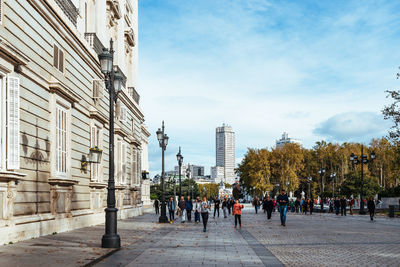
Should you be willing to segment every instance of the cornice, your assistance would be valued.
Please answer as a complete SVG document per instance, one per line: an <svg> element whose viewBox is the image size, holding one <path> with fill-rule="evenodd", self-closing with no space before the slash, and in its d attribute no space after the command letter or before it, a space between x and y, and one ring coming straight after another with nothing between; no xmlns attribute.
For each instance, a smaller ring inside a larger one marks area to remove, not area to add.
<svg viewBox="0 0 400 267"><path fill-rule="evenodd" d="M49 82L49 91L52 92L56 93L66 98L72 103L78 102L82 99L81 96L74 92L72 89L62 82L53 77L52 76Z"/></svg>

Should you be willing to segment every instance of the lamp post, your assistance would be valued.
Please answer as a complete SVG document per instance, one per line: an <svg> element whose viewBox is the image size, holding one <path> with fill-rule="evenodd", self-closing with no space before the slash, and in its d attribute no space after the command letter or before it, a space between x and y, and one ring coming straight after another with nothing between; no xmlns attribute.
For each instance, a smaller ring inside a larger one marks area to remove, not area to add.
<svg viewBox="0 0 400 267"><path fill-rule="evenodd" d="M364 184L363 177L364 172L363 171L363 165L373 161L376 157L375 153L371 151L370 158L369 160L367 155L364 155L363 146L362 144L361 147L361 152L360 161L358 158L354 153L351 153L350 157L350 161L354 164L356 165L361 164L361 183L360 202L360 207L359 214L366 214L365 210L364 209L363 193L363 188Z"/></svg>
<svg viewBox="0 0 400 267"><path fill-rule="evenodd" d="M323 177L326 171L326 169L322 167L322 163L321 166L321 167L318 171L319 175L320 173L321 187L321 197L322 199L322 194L324 190L323 181Z"/></svg>
<svg viewBox="0 0 400 267"><path fill-rule="evenodd" d="M308 183L308 196L311 200L312 197L311 196L311 185L312 177L308 177L307 179Z"/></svg>
<svg viewBox="0 0 400 267"><path fill-rule="evenodd" d="M179 147L179 151L177 155L176 155L178 163L179 173L179 201L181 197L181 169L183 160L183 156L181 154L181 147Z"/></svg>
<svg viewBox="0 0 400 267"><path fill-rule="evenodd" d="M188 180L188 197L190 194L191 189L190 178L190 164L188 164L188 166L186 170L186 176Z"/></svg>
<svg viewBox="0 0 400 267"><path fill-rule="evenodd" d="M162 188L161 209L161 214L159 218L159 223L168 223L168 219L166 215L166 211L165 192L164 180L165 178L165 173L164 168L165 170L164 157L165 151L168 143L169 137L164 132L165 129L164 124L164 120L162 123L162 127L161 129L159 128L156 133L159 144L162 150L162 165L161 184Z"/></svg>
<svg viewBox="0 0 400 267"><path fill-rule="evenodd" d="M332 179L332 190L333 188L332 192L332 196L334 199L335 195L335 182L336 172L334 172L330 174L330 178Z"/></svg>
<svg viewBox="0 0 400 267"><path fill-rule="evenodd" d="M114 166L114 105L118 98L118 95L121 90L123 77L119 72L114 70L113 63L114 50L113 49L113 42L111 38L109 49L103 48L102 53L98 55L100 63L101 71L105 78L105 86L109 93L109 167L109 175L107 191L107 207L105 210L105 233L102 238L102 248L120 248L120 237L117 233L117 213L118 209L116 208L115 193Z"/></svg>

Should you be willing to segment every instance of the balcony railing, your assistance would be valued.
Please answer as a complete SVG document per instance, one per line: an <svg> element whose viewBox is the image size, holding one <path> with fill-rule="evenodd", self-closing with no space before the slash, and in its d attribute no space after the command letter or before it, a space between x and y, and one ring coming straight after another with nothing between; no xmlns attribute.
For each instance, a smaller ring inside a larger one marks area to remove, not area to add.
<svg viewBox="0 0 400 267"><path fill-rule="evenodd" d="M118 71L122 74L123 78L122 84L124 88L126 88L126 84L127 78L123 72L118 65L114 65L114 71L116 72Z"/></svg>
<svg viewBox="0 0 400 267"><path fill-rule="evenodd" d="M93 49L95 50L96 54L100 54L102 51L104 47L104 46L99 39L96 34L97 33L85 33L85 35L84 35L86 40Z"/></svg>
<svg viewBox="0 0 400 267"><path fill-rule="evenodd" d="M78 10L72 2L71 0L55 0L55 1L62 10L64 13L74 25L76 28L77 24Z"/></svg>
<svg viewBox="0 0 400 267"><path fill-rule="evenodd" d="M139 106L140 95L137 92L134 87L128 87L128 92L130 95Z"/></svg>

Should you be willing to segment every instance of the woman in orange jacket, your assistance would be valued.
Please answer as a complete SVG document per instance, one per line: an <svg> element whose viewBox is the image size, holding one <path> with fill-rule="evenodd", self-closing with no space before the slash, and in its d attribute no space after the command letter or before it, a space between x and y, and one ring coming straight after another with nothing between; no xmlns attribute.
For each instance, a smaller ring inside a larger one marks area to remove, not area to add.
<svg viewBox="0 0 400 267"><path fill-rule="evenodd" d="M240 205L238 200L237 198L233 207L233 213L232 213L235 217L235 228L237 228L237 223L239 220L239 226L241 229L241 211L244 207L241 203Z"/></svg>

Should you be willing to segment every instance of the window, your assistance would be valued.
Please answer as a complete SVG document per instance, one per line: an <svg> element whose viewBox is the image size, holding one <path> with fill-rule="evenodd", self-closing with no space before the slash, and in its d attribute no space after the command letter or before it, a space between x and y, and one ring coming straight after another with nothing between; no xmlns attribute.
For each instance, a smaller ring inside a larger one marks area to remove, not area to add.
<svg viewBox="0 0 400 267"><path fill-rule="evenodd" d="M131 166L132 164L131 173L131 186L136 185L137 168L136 159L136 149L134 148L132 148L131 153Z"/></svg>
<svg viewBox="0 0 400 267"><path fill-rule="evenodd" d="M125 122L127 119L127 108L125 106L121 106L120 115L120 120L121 122Z"/></svg>
<svg viewBox="0 0 400 267"><path fill-rule="evenodd" d="M0 109L1 113L0 118L1 127L0 132L0 169L5 169L12 170L19 169L20 160L19 125L19 78L10 76L6 80L6 76L0 74Z"/></svg>
<svg viewBox="0 0 400 267"><path fill-rule="evenodd" d="M67 170L67 110L63 107L57 104L56 109L56 175L66 176Z"/></svg>
<svg viewBox="0 0 400 267"><path fill-rule="evenodd" d="M118 140L117 142L116 159L117 164L116 162L117 168L116 167L117 176L116 174L117 177L116 182L117 180L117 184L125 184L126 182L126 162L127 156L126 145L122 140Z"/></svg>
<svg viewBox="0 0 400 267"><path fill-rule="evenodd" d="M102 80L93 80L93 98L95 102L99 101L103 96L103 92L104 88L103 89L103 84Z"/></svg>
<svg viewBox="0 0 400 267"><path fill-rule="evenodd" d="M64 71L64 53L62 49L61 49L56 45L54 45L53 62L54 67L56 67L59 71L63 73Z"/></svg>
<svg viewBox="0 0 400 267"><path fill-rule="evenodd" d="M102 129L99 125L92 123L91 127L90 128L90 146L91 148L96 147L100 149L102 149ZM94 182L102 182L102 175L103 171L102 166L102 158L100 163L92 163L91 166L91 180Z"/></svg>

